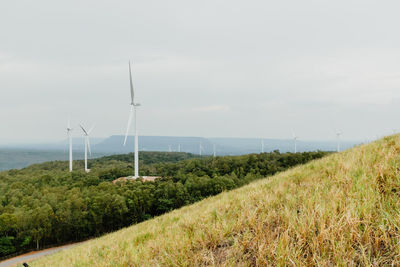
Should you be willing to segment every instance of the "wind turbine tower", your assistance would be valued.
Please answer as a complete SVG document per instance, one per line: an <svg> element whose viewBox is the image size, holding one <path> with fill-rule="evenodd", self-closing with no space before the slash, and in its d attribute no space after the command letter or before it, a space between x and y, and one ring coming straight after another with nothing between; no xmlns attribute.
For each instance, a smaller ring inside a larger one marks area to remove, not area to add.
<svg viewBox="0 0 400 267"><path fill-rule="evenodd" d="M68 119L67 129L67 133L69 142L69 170L71 173L73 168L72 153L72 137L71 133L72 129L70 125L70 119Z"/></svg>
<svg viewBox="0 0 400 267"><path fill-rule="evenodd" d="M340 137L343 133L339 131L336 131L337 143L337 152L340 152L340 144L341 142Z"/></svg>
<svg viewBox="0 0 400 267"><path fill-rule="evenodd" d="M138 147L138 134L137 127L136 112L136 108L140 106L140 104L135 102L134 95L134 90L133 86L131 70L131 65L129 60L129 76L130 80L131 106L127 127L127 128L124 141L124 147L126 144L128 135L132 120L133 118L134 122L135 135L134 150L134 178L138 178L139 176L139 168Z"/></svg>
<svg viewBox="0 0 400 267"><path fill-rule="evenodd" d="M178 152L181 152L181 146L182 145L178 144Z"/></svg>
<svg viewBox="0 0 400 267"><path fill-rule="evenodd" d="M216 146L217 145L213 144L213 157L216 157Z"/></svg>
<svg viewBox="0 0 400 267"><path fill-rule="evenodd" d="M295 135L295 134L292 130L292 134L294 143L294 153L297 153L297 141L299 137Z"/></svg>
<svg viewBox="0 0 400 267"><path fill-rule="evenodd" d="M203 149L202 144L200 141L199 148L199 155L202 156L202 151Z"/></svg>
<svg viewBox="0 0 400 267"><path fill-rule="evenodd" d="M91 156L91 149L90 145L89 136L90 132L93 130L93 126L88 132L80 123L79 127L80 126L84 134L84 144L85 148L84 152L85 170L85 172L90 172L90 169L88 169L88 166L87 162L88 160L87 154L88 150Z"/></svg>
<svg viewBox="0 0 400 267"><path fill-rule="evenodd" d="M264 153L264 141L265 140L261 139L261 153Z"/></svg>

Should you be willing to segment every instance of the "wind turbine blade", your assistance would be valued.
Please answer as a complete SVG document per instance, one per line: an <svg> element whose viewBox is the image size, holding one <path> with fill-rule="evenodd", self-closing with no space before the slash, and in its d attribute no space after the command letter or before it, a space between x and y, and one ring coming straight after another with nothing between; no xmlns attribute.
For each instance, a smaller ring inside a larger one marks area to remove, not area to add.
<svg viewBox="0 0 400 267"><path fill-rule="evenodd" d="M131 104L135 104L134 101L134 91L132 79L131 68L130 60L129 62L129 73L130 83L131 99Z"/></svg>
<svg viewBox="0 0 400 267"><path fill-rule="evenodd" d="M134 109L133 105L131 105L131 109L130 110L128 122L126 131L125 135L124 144L123 143L124 147L126 144L129 131L133 117L133 107Z"/></svg>
<svg viewBox="0 0 400 267"><path fill-rule="evenodd" d="M87 132L81 124L79 124L79 125L85 134L85 135L89 135L88 134Z"/></svg>
<svg viewBox="0 0 400 267"><path fill-rule="evenodd" d="M71 128L70 123L70 117L68 117L67 128L68 129L70 129Z"/></svg>
<svg viewBox="0 0 400 267"><path fill-rule="evenodd" d="M94 128L95 126L95 124L93 124L91 128L88 130L88 134L90 134Z"/></svg>
<svg viewBox="0 0 400 267"><path fill-rule="evenodd" d="M92 155L91 150L90 142L89 137L90 136L85 137L87 138L87 143L89 154Z"/></svg>

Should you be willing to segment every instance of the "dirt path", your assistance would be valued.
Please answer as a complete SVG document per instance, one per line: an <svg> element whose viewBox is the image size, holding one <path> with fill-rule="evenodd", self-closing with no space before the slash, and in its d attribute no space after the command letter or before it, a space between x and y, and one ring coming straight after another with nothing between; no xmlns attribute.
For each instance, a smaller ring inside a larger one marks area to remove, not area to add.
<svg viewBox="0 0 400 267"><path fill-rule="evenodd" d="M16 266L22 266L22 262L27 262L40 257L44 256L49 255L62 250L71 248L80 244L84 242L80 242L78 243L77 243L56 247L51 248L39 251L35 251L28 253L12 258L0 262L0 267Z"/></svg>

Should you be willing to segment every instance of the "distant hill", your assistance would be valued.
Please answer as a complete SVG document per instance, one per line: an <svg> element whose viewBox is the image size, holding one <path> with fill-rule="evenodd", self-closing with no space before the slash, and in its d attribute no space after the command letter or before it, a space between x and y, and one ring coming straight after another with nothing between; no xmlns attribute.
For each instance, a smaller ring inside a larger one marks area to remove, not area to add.
<svg viewBox="0 0 400 267"><path fill-rule="evenodd" d="M395 266L399 265L400 252L398 247L400 231L399 227L400 183L399 175L400 137L397 135L320 159L232 191L223 193L194 204L94 240L65 251L32 262L32 266L133 266Z"/></svg>
<svg viewBox="0 0 400 267"><path fill-rule="evenodd" d="M180 146L180 151L196 154L200 154L200 143L202 148L202 154L208 155L212 155L214 150L215 145L217 155L240 155L261 152L261 139L253 138L214 138L192 137L156 136L139 136L139 150L146 151L172 151L178 151ZM108 138L94 146L94 149L99 152L116 153L127 153L133 151L134 141L134 136L128 136L128 141L126 147L122 146L124 140L124 136L116 135ZM335 151L337 146L335 141L297 141L297 149L299 152L320 150L327 151ZM276 150L283 152L292 152L294 147L293 140L277 139L264 139L264 152L270 152ZM349 149L360 142L343 141L341 144L342 149Z"/></svg>
<svg viewBox="0 0 400 267"><path fill-rule="evenodd" d="M261 139L253 138L213 138L191 137L161 136L139 136L139 151L146 151L177 152L179 151L194 154L200 154L200 143L202 148L202 155L212 155L214 150L214 144L216 149L216 154L220 156L229 155L241 155L261 152ZM55 160L68 160L68 144L67 139L59 142L47 144L25 144L0 147L0 170L4 170L16 168L22 168L34 163L38 163ZM90 158L95 158L107 155L118 154L125 154L133 151L134 143L134 137L129 135L127 145L123 147L124 136L120 135L115 135L107 138L91 138L92 150L93 154ZM336 151L336 142L332 141L300 141L297 142L297 151L301 152L322 150L323 151ZM293 152L293 140L277 139L264 139L264 152L271 152L277 150L281 152ZM82 159L84 146L83 143L83 138L73 138L74 159ZM359 143L357 142L342 141L341 145L342 149L348 149Z"/></svg>
<svg viewBox="0 0 400 267"><path fill-rule="evenodd" d="M208 148L212 146L212 144L208 139L199 137L185 137L163 136L139 136L139 150L144 151L161 151L168 152L170 148L172 152L178 152L180 146L181 152L185 152L189 153L198 154L200 153L200 144L202 144L203 148ZM134 143L134 136L130 136L128 137L126 146L123 146L124 136L114 135L95 145L94 149L98 151L117 153L127 153L133 151Z"/></svg>
<svg viewBox="0 0 400 267"><path fill-rule="evenodd" d="M177 152L179 151L196 154L200 154L200 143L202 147L202 154L212 155L214 150L214 144L216 148L217 155L240 155L261 152L261 138L226 138L222 137L218 138L190 137L168 136L139 136L139 150L146 151L152 151ZM106 138L91 138L92 151L104 154L122 154L132 152L134 144L134 137L129 135L127 145L123 147L124 136L120 135L114 135ZM49 151L53 150L64 151L68 149L68 140L61 140L63 141L53 143L1 145L0 149L12 149ZM337 144L335 140L329 141L309 141L297 140L297 149L299 152L320 150L327 151L335 151ZM265 152L270 152L276 150L283 152L293 152L294 144L292 139L263 139ZM83 138L73 138L73 149L77 151L83 151L84 147ZM341 148L344 150L350 148L362 142L356 141L341 141Z"/></svg>

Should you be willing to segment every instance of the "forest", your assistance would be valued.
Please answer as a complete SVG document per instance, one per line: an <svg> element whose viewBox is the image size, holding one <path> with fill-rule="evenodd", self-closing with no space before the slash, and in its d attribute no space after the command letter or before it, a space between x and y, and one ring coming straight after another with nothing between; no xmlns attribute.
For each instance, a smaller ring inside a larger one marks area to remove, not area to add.
<svg viewBox="0 0 400 267"><path fill-rule="evenodd" d="M326 156L329 152L282 153L275 151L270 153L252 154L240 156L208 157L200 157L188 153L168 152L140 152L140 175L162 177L152 182L145 182L139 178L135 181L111 183L115 179L133 174L133 154L109 156L90 160L91 173L83 172L83 161L74 161L74 172L68 172L68 162L56 161L33 165L20 170L11 170L0 172L0 257L24 251L88 239L140 222L203 199L247 184L254 180L264 178L297 165Z"/></svg>

